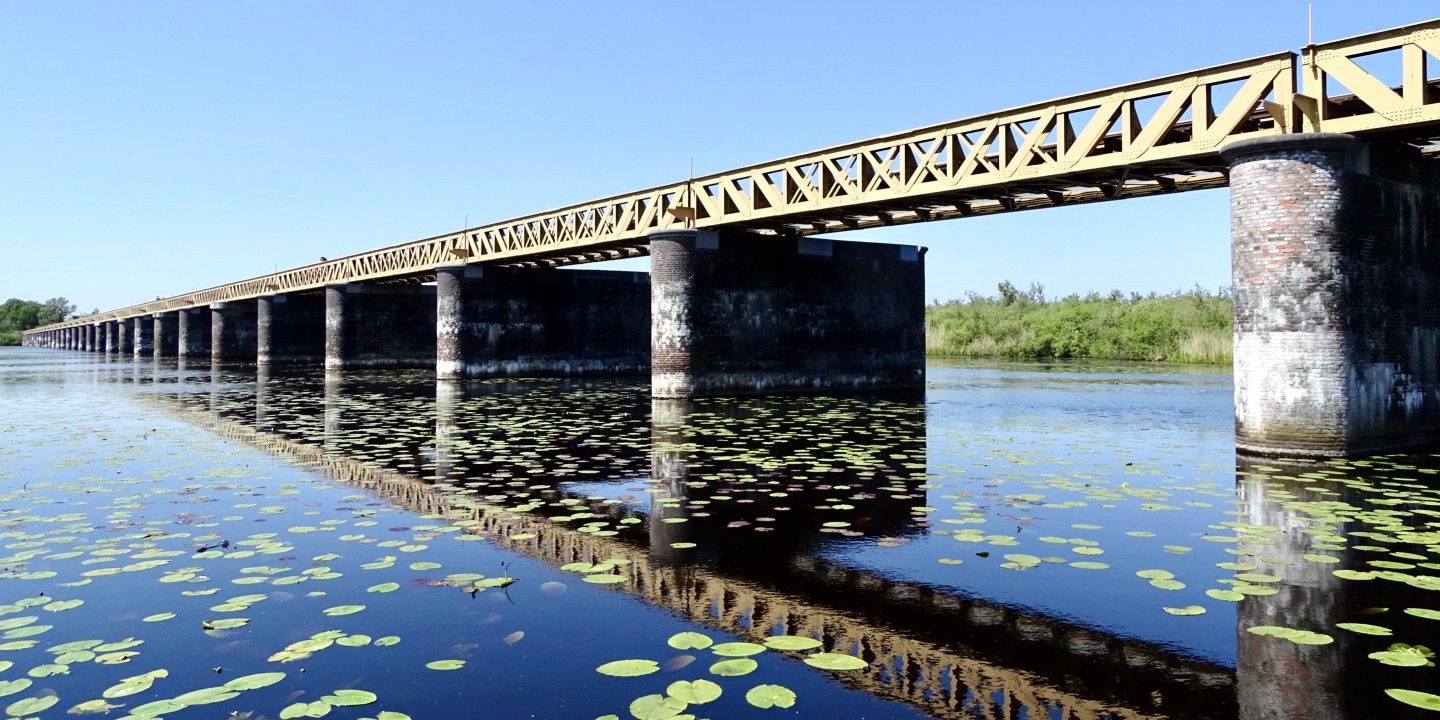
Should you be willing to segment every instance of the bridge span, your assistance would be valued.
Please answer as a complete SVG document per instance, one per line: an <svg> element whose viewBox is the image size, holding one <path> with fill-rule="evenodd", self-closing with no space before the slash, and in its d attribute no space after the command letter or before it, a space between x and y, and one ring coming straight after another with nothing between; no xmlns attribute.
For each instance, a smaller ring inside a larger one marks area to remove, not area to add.
<svg viewBox="0 0 1440 720"><path fill-rule="evenodd" d="M916 387L924 382L924 248L835 240L818 234L1227 186L1231 188L1237 442L1245 451L1336 456L1428 441L1440 430L1440 276L1440 174L1434 161L1440 133L1440 19L865 140L344 257L37 328L24 336L28 345L145 356L202 356L267 364L322 361L326 367L433 367L439 377L650 373L655 397ZM559 272L563 266L650 254L651 273ZM1371 72L1378 58L1400 69L1394 77Z"/></svg>

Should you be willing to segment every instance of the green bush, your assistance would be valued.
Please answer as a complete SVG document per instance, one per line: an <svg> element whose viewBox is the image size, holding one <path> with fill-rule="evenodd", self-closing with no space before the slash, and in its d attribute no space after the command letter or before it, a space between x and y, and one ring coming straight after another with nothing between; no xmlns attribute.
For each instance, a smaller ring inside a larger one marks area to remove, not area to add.
<svg viewBox="0 0 1440 720"><path fill-rule="evenodd" d="M1213 293L1200 288L1168 295L1125 295L1117 290L1103 296L1093 292L1083 297L1074 295L1052 301L1045 298L1042 286L1032 285L1028 291L1019 291L1008 281L1000 284L998 296L988 297L970 293L965 299L931 305L926 311L927 351L930 356L1034 358L1086 358L1120 360L1161 360L1204 363L1228 363L1231 359L1233 302L1226 288Z"/></svg>

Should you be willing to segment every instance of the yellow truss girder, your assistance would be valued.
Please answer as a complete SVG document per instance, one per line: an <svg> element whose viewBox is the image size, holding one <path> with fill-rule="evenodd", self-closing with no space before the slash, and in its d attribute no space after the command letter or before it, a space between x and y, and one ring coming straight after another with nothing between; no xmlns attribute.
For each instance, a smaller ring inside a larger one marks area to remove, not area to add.
<svg viewBox="0 0 1440 720"><path fill-rule="evenodd" d="M1225 186L1229 178L1217 148L1236 139L1297 132L1389 133L1398 131L1429 141L1440 124L1440 80L1429 80L1429 62L1440 63L1440 19L1306 47L1302 58L1283 52L898 133L339 258L35 329L32 333L276 293L314 290L330 284L427 278L436 267L466 263L551 266L646 254L644 238L651 231L690 226L793 236ZM1402 73L1398 87L1366 70L1357 60L1388 53L1399 54ZM1329 80L1348 91L1326 94Z"/></svg>

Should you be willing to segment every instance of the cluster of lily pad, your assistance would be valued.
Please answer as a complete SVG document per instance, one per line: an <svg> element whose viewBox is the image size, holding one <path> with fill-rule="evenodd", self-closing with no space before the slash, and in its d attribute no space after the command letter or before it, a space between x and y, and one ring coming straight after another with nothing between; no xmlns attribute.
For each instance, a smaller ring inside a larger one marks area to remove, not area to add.
<svg viewBox="0 0 1440 720"><path fill-rule="evenodd" d="M775 635L764 638L763 644L740 641L716 643L707 635L689 630L670 636L666 643L672 648L683 651L710 651L717 659L709 667L710 676L722 678L741 677L754 672L760 665L753 657L770 650L799 654L821 649L824 644L809 636ZM628 707L629 714L637 720L664 720L677 717L691 706L709 703L721 697L724 687L711 679L673 681L661 692L636 697ZM796 694L788 688L777 684L762 683L751 686L745 693L746 703L761 709L793 707L797 700ZM862 659L849 654L821 651L800 655L805 664L821 669L835 671L862 670L870 665ZM605 663L596 668L597 673L613 677L638 677L660 672L661 663L648 659L625 659ZM695 661L693 656L685 655L666 664L680 669ZM620 720L616 714L601 716L595 720Z"/></svg>

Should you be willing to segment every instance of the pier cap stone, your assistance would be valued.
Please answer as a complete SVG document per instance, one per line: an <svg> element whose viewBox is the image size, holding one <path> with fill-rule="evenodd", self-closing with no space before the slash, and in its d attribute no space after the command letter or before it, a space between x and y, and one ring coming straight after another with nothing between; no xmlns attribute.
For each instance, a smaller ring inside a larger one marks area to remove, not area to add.
<svg viewBox="0 0 1440 720"><path fill-rule="evenodd" d="M1223 160L1232 165L1249 156L1281 152L1311 150L1344 152L1349 150L1356 142L1355 137L1349 134L1316 132L1287 134L1255 138L1242 139L1230 142L1221 147L1218 152Z"/></svg>

